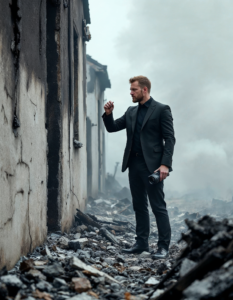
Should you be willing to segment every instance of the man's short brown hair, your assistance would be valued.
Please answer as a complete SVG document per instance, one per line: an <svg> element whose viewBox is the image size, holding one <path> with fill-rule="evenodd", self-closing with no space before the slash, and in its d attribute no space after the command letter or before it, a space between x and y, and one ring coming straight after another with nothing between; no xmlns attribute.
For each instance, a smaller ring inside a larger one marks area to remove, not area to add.
<svg viewBox="0 0 233 300"><path fill-rule="evenodd" d="M150 80L146 77L141 75L137 76L136 76L129 79L129 82L130 84L136 81L138 81L140 87L142 88L147 87L148 91L149 94L151 89L151 84Z"/></svg>

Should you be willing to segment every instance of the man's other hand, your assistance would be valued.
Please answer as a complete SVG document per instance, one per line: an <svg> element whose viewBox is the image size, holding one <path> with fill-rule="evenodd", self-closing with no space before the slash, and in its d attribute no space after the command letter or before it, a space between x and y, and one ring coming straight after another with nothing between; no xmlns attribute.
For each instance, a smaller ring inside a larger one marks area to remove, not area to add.
<svg viewBox="0 0 233 300"><path fill-rule="evenodd" d="M168 175L169 177L169 168L167 166L163 165L161 165L160 168L159 168L153 172L156 173L158 171L160 171L160 181L164 180L164 178L165 180Z"/></svg>
<svg viewBox="0 0 233 300"><path fill-rule="evenodd" d="M108 101L104 106L104 108L106 115L110 115L112 112L114 108L114 102L110 101Z"/></svg>

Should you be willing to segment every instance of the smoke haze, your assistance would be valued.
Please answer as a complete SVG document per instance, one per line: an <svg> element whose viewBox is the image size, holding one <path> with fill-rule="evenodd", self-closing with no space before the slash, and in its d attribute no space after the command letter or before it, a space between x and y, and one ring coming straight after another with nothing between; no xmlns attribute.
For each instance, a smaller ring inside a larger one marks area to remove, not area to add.
<svg viewBox="0 0 233 300"><path fill-rule="evenodd" d="M87 46L87 52L102 64L108 65L109 76L112 84L112 89L106 91L106 98L115 102L114 117L120 117L132 103L129 93L128 79L133 76L140 75L145 75L151 80L152 84L151 96L157 101L170 105L172 111L177 142L175 148L173 163L173 171L165 183L167 195L173 197L184 194L197 192L216 197L230 199L233 194L232 182L233 174L233 136L232 132L233 124L233 30L233 2L229 0L162 0L152 0L136 1L128 1L90 0L91 26L92 39ZM113 173L115 162L122 162L122 158L126 140L126 133L122 131L118 133L107 134L107 171ZM127 171L121 174L119 169L117 177L122 185L126 185L128 180Z"/></svg>

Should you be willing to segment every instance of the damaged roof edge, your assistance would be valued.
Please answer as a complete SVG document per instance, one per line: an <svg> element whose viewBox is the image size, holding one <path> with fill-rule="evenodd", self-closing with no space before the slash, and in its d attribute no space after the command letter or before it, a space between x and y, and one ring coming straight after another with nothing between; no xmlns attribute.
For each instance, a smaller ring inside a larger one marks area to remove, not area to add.
<svg viewBox="0 0 233 300"><path fill-rule="evenodd" d="M84 17L86 21L86 24L91 24L90 16L89 1L87 0L83 0L83 7L84 13Z"/></svg>
<svg viewBox="0 0 233 300"><path fill-rule="evenodd" d="M105 65L100 64L99 62L93 59L90 55L86 55L87 63L91 64L90 65L95 71L97 73L100 80L102 90L105 90L107 88L111 88L111 83L109 79L107 68L107 66Z"/></svg>

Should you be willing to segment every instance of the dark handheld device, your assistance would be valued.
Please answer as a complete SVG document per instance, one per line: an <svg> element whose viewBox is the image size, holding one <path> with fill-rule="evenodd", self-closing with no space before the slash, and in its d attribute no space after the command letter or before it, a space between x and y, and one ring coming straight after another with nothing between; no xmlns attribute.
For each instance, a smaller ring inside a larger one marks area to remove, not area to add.
<svg viewBox="0 0 233 300"><path fill-rule="evenodd" d="M154 173L149 176L148 175L149 181L149 183L153 185L156 184L160 181L160 171L159 171L155 173Z"/></svg>

